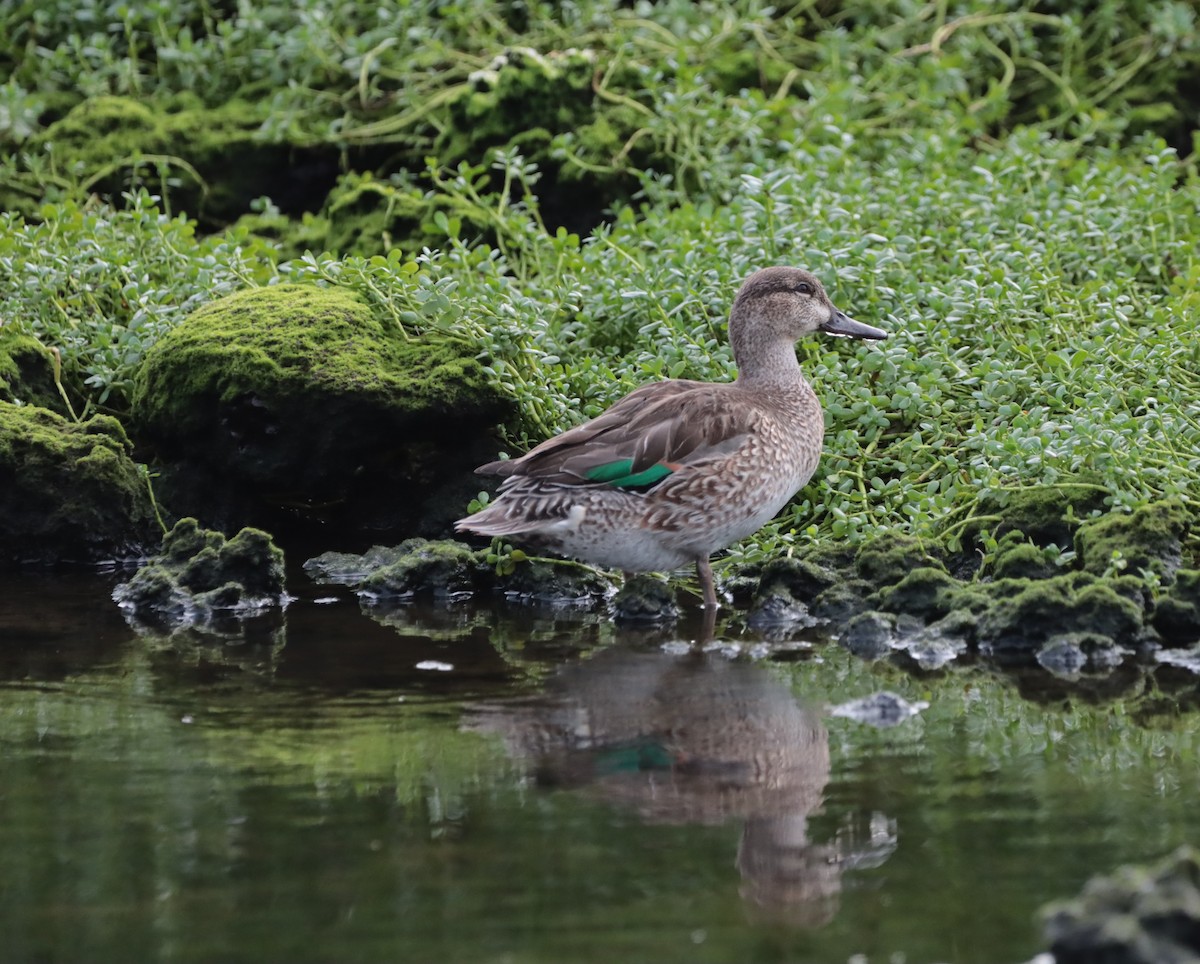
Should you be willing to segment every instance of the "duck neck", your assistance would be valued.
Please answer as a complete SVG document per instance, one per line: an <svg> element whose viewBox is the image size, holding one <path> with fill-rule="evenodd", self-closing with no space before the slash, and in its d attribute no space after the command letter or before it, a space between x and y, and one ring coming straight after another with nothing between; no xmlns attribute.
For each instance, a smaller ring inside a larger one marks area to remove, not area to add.
<svg viewBox="0 0 1200 964"><path fill-rule="evenodd" d="M740 387L755 388L777 388L792 389L807 385L796 356L794 342L788 337L769 338L744 338L733 340L734 356L738 371L736 382Z"/></svg>

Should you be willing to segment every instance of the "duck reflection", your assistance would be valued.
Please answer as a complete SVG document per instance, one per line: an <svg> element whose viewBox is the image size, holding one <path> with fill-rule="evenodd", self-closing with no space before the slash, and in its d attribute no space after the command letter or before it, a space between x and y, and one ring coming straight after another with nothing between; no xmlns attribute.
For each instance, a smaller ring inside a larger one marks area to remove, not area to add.
<svg viewBox="0 0 1200 964"><path fill-rule="evenodd" d="M564 668L537 699L478 709L468 726L502 736L512 756L527 761L542 785L572 788L630 810L648 822L717 824L739 819L744 823L736 860L745 900L770 915L803 926L821 926L835 915L843 870L842 845L813 842L808 835L808 818L820 805L830 773L829 737L816 712L801 706L788 688L760 666L698 653L676 656L614 648Z"/></svg>

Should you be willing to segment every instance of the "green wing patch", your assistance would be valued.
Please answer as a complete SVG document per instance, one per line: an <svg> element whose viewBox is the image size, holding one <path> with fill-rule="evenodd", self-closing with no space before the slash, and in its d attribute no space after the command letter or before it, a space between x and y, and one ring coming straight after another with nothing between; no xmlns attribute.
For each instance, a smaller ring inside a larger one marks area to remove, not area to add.
<svg viewBox="0 0 1200 964"><path fill-rule="evenodd" d="M660 481L672 472L671 468L660 462L636 473L632 473L633 459L623 459L591 467L586 473L587 480L608 484L620 489L634 489L650 487Z"/></svg>

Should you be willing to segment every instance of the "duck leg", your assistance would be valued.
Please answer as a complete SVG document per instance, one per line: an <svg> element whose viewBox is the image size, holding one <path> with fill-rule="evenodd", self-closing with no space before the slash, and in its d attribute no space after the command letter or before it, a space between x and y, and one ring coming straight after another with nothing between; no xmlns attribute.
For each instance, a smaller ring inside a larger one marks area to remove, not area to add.
<svg viewBox="0 0 1200 964"><path fill-rule="evenodd" d="M703 604L705 609L715 613L719 606L716 595L714 578L709 557L705 555L696 558L696 568L703 595Z"/></svg>

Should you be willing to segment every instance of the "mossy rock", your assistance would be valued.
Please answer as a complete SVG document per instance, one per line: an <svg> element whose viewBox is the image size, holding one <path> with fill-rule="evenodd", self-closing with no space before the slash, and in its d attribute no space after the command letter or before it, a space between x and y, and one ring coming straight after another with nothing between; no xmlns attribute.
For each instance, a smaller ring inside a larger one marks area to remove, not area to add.
<svg viewBox="0 0 1200 964"><path fill-rule="evenodd" d="M1008 580L986 587L993 601L980 616L977 633L980 644L994 654L1007 653L1032 653L1052 637L1067 633L1089 633L1103 635L1119 645L1133 644L1143 629L1143 606L1129 596L1137 580L1099 579L1087 573L1073 573L1040 580Z"/></svg>
<svg viewBox="0 0 1200 964"><path fill-rule="evenodd" d="M1104 574L1118 557L1123 561L1125 570L1131 574L1143 569L1156 573L1169 581L1182 563L1183 540L1193 520L1181 502L1173 499L1165 499L1142 506L1130 514L1114 512L1080 527L1075 537L1075 546L1082 568L1095 574Z"/></svg>
<svg viewBox="0 0 1200 964"><path fill-rule="evenodd" d="M1079 898L1050 905L1042 910L1046 938L1056 964L1090 964L1101 961L1111 964L1157 964L1161 962L1186 962L1200 960L1200 852L1191 847L1183 847L1153 867L1126 866L1110 876L1090 879Z"/></svg>
<svg viewBox="0 0 1200 964"><path fill-rule="evenodd" d="M820 564L811 558L782 557L771 561L764 565L759 577L759 595L777 588L785 589L788 594L799 602L810 603L821 593L840 581L842 577L838 572Z"/></svg>
<svg viewBox="0 0 1200 964"><path fill-rule="evenodd" d="M55 384L54 365L51 353L35 337L17 332L12 326L0 323L0 402L28 404L65 414L65 406Z"/></svg>
<svg viewBox="0 0 1200 964"><path fill-rule="evenodd" d="M916 615L928 620L935 620L947 615L958 605L958 599L964 587L962 583L941 569L925 566L913 570L893 586L887 587L876 593L869 602L889 612Z"/></svg>
<svg viewBox="0 0 1200 964"><path fill-rule="evenodd" d="M477 491L470 470L495 454L494 427L512 414L512 403L493 388L469 345L435 334L409 338L385 324L351 292L308 285L284 285L246 290L203 306L150 349L135 381L133 408L143 439L155 446L160 459L180 467L164 479L165 501L185 512L216 519L228 528L264 517L276 530L289 513L357 527L396 528L427 535L440 531Z"/></svg>
<svg viewBox="0 0 1200 964"><path fill-rule="evenodd" d="M981 494L977 504L977 517L964 529L962 540L965 546L973 546L980 532L986 528L996 539L1013 530L1021 531L1027 540L1040 547L1054 545L1065 549L1071 545L1074 533L1082 522L1103 509L1109 493L1105 487L1080 479L1067 483L1052 485L1038 485L1017 489L990 490Z"/></svg>
<svg viewBox="0 0 1200 964"><path fill-rule="evenodd" d="M395 560L375 570L362 581L359 587L360 594L372 599L384 599L409 596L424 592L444 597L473 591L481 568L479 556L465 544L451 540L427 540L418 538L406 540L398 546Z"/></svg>
<svg viewBox="0 0 1200 964"><path fill-rule="evenodd" d="M896 584L915 569L923 567L944 568L932 548L917 538L901 533L887 533L875 537L866 543L858 550L854 564L858 576L878 588Z"/></svg>
<svg viewBox="0 0 1200 964"><path fill-rule="evenodd" d="M1200 638L1200 569L1179 569L1175 575L1175 579L1168 592L1156 601L1152 617L1152 624L1162 637L1165 644L1173 646L1185 645Z"/></svg>
<svg viewBox="0 0 1200 964"><path fill-rule="evenodd" d="M640 573L629 577L614 598L611 606L614 621L619 625L641 625L673 622L678 619L680 612L674 592L666 582L649 574Z"/></svg>
<svg viewBox="0 0 1200 964"><path fill-rule="evenodd" d="M216 614L246 616L284 602L284 555L265 531L247 527L228 540L222 533L201 528L195 518L184 518L162 539L160 552L140 568L129 581L114 589L113 598L135 626L165 630L211 623Z"/></svg>
<svg viewBox="0 0 1200 964"><path fill-rule="evenodd" d="M0 562L94 562L138 556L158 539L160 533L145 480L132 458L132 447L119 421L101 414L79 424L45 409L0 402Z"/></svg>
<svg viewBox="0 0 1200 964"><path fill-rule="evenodd" d="M1024 533L1018 530L1013 530L1000 539L998 547L992 555L990 570L994 579L1021 578L1042 579L1051 577L1059 573L1059 567L1048 557L1043 549L1031 542L1025 541Z"/></svg>
<svg viewBox="0 0 1200 964"><path fill-rule="evenodd" d="M337 174L337 155L332 149L320 153L266 140L260 134L267 109L264 102L232 100L218 106L205 106L195 96L182 95L165 108L130 97L105 95L84 100L28 143L31 152L43 150L53 154L55 165L119 204L120 194L141 179L151 183L155 192L169 191L168 201L174 210L184 210L208 227L228 224L248 210L250 201L266 194L286 209L308 203L313 195L323 197ZM160 177L159 171L169 172L169 178Z"/></svg>
<svg viewBox="0 0 1200 964"><path fill-rule="evenodd" d="M497 578L496 588L509 598L523 601L576 604L603 598L612 592L612 583L603 573L591 567L567 561L527 559L514 565L511 571Z"/></svg>

